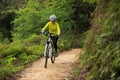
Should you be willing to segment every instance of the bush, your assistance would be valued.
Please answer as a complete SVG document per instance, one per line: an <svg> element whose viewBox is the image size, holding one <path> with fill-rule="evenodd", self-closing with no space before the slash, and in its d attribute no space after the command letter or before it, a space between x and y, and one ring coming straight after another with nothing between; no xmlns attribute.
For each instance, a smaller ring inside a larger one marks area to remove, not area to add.
<svg viewBox="0 0 120 80"><path fill-rule="evenodd" d="M120 57L120 40L119 36L120 28L119 26L120 22L120 12L119 10L120 6L117 5L120 5L117 1L110 0L109 2L105 1L106 0L101 0L100 3L98 3L96 10L94 14L94 17L92 21L92 28L88 31L84 45L85 53L82 59L83 59L83 63L88 71L88 75L87 79L90 80L119 80L120 78L119 71L120 73L120 59L117 57ZM104 9L102 8L103 4L105 8ZM113 11L116 10L115 12ZM103 12L98 12L101 11ZM101 16L102 14L102 18Z"/></svg>
<svg viewBox="0 0 120 80"><path fill-rule="evenodd" d="M42 38L42 35L31 35L33 36L25 40L17 40L11 43L1 44L0 45L0 65L1 63L0 68L0 76L1 80L6 76L16 72L19 71L24 68L24 65L29 63L37 59L43 55L44 45L43 47L44 43L45 42L41 42L45 40L45 37Z"/></svg>

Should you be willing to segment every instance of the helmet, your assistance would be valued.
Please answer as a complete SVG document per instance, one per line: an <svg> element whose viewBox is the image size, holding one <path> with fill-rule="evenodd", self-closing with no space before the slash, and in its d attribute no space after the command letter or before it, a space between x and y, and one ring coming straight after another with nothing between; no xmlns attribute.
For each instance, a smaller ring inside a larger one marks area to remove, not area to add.
<svg viewBox="0 0 120 80"><path fill-rule="evenodd" d="M51 16L50 14L50 20L56 20L56 15L52 14Z"/></svg>

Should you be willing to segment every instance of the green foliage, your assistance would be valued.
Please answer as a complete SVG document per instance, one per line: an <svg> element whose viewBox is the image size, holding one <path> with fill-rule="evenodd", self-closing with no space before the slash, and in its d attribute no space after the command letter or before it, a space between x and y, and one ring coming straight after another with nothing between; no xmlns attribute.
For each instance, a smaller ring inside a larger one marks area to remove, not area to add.
<svg viewBox="0 0 120 80"><path fill-rule="evenodd" d="M49 17L51 14L55 14L57 17L57 21L59 22L61 29L61 35L63 36L60 36L58 45L60 49L61 50L68 49L76 47L82 47L83 45L83 41L86 34L85 33L86 30L90 28L89 25L90 25L89 22L88 18L90 17L90 12L93 11L94 5L92 5L92 6L87 3L83 3L82 0L35 0L20 0L22 1L16 0L7 1L5 0L1 0L8 6L1 5L1 3L0 2L0 6L2 6L3 10L4 11L0 12L0 22L0 41L3 43L0 43L0 77L1 79L6 76L12 73L14 73L24 68L24 65L30 62L35 60L43 55L44 46L47 38L45 36L41 35L39 35L42 27L49 21ZM14 22L13 20L14 18ZM10 65L10 69L9 67Z"/></svg>
<svg viewBox="0 0 120 80"><path fill-rule="evenodd" d="M14 40L20 39L24 39L29 37L33 34L38 32L39 31L40 33L40 23L39 25L40 19L40 14L39 10L41 9L36 9L36 7L39 8L40 7L38 2L33 2L31 1L27 4L29 5L25 7L27 8L21 9L15 13L18 14L18 19L17 17L14 21L16 27L14 28L13 37ZM31 7L30 5L31 3Z"/></svg>
<svg viewBox="0 0 120 80"><path fill-rule="evenodd" d="M78 65L76 68L75 66L75 68L72 72L72 76L73 78L77 78L80 74L80 69ZM73 80L72 78L71 80Z"/></svg>
<svg viewBox="0 0 120 80"><path fill-rule="evenodd" d="M59 22L61 29L62 37L58 45L60 44L60 47L64 49L69 49L71 47L82 47L84 38L84 30L85 32L89 27L89 23L88 18L90 17L90 13L93 9L93 5L92 8L88 8L91 6L89 5L89 7L87 3L82 3L82 0L79 1L75 0L66 0L68 1L61 0L63 1L59 0L43 1L34 1L30 0L27 4L25 8L20 9L16 12L17 16L14 21L15 26L14 27L14 31L12 32L13 36L14 41L15 40L19 39L23 39L23 40L31 36L31 35L40 33L41 28L44 26L49 19L49 16L52 14L56 14L57 16L57 21ZM79 35L79 33L83 34L83 35ZM79 8L79 12L78 10Z"/></svg>
<svg viewBox="0 0 120 80"><path fill-rule="evenodd" d="M12 36L11 35L12 28L13 24L11 22L14 18L15 14L15 10L21 7L23 7L26 1L24 0L0 0L0 42L4 42L2 41L7 38L11 39Z"/></svg>
<svg viewBox="0 0 120 80"><path fill-rule="evenodd" d="M7 43L0 44L0 65L1 63L0 68L0 77L1 79L8 75L9 75L18 71L19 71L24 68L24 65L37 59L41 56L43 55L44 46L42 45L44 45L42 41L46 40L44 39L46 38L41 35L31 35L33 36L23 41L18 40L11 43L5 42Z"/></svg>
<svg viewBox="0 0 120 80"><path fill-rule="evenodd" d="M120 37L119 39L120 33L120 26L119 28L120 20L120 14L119 16L120 10L119 12L120 7L118 1L116 1L110 0L109 2L102 0L100 1L104 3L98 3L99 6L96 7L96 11L95 11L93 20L92 21L92 26L91 30L88 31L87 34L84 46L85 52L85 53L82 59L83 59L83 63L88 71L89 71L88 74L87 80L108 80L106 79L113 80L119 80L120 78L119 71L120 73L120 58L119 60L120 54ZM103 6L104 4L104 8L102 8Z"/></svg>
<svg viewBox="0 0 120 80"><path fill-rule="evenodd" d="M17 16L18 15L16 19L14 20L15 26L13 33L13 37L15 40L18 39L23 39L27 38L33 34L36 33L40 33L41 28L44 26L49 19L49 16L52 14L56 14L61 27L61 30L63 30L69 27L70 27L70 23L69 19L70 15L74 12L74 9L72 9L73 5L70 6L68 5L72 3L75 2L70 0L66 1L60 0L44 1L40 2L36 0L37 1L34 1L30 0L27 5L23 10L23 8L16 12Z"/></svg>
<svg viewBox="0 0 120 80"><path fill-rule="evenodd" d="M98 2L100 0L83 0L84 2L88 2L93 4L94 3Z"/></svg>
<svg viewBox="0 0 120 80"><path fill-rule="evenodd" d="M30 0L27 4L25 8L20 9L17 11L16 12L17 15L14 21L15 27L14 25L13 37L14 40L19 39L23 39L27 38L33 34L36 34L40 33L41 28L49 21L49 17L51 14L55 14L57 17L57 21L59 22L63 35L65 32L65 34L71 31L71 33L74 32L82 33L88 29L89 29L89 22L88 18L90 17L90 13L94 8L94 6L92 6L87 3L82 3L82 0L79 1L75 0L66 0L68 1L60 0L43 1L34 1ZM91 7L93 8L90 8Z"/></svg>
<svg viewBox="0 0 120 80"><path fill-rule="evenodd" d="M61 29L65 29L70 27L70 20L69 20L71 16L70 16L74 11L74 7L73 9L74 4L72 4L76 1L74 0L70 1L72 0L63 1L65 0L60 1L62 0L53 0L50 2L45 2L45 10L40 11L42 12L43 19L44 18L46 18L47 21L49 17L49 15L54 14L56 14L61 27ZM46 16L48 17L45 17Z"/></svg>
<svg viewBox="0 0 120 80"><path fill-rule="evenodd" d="M75 33L71 35L68 35L71 33L67 33L64 35L60 36L58 42L58 46L60 49L61 50L67 50L71 48L74 48L83 47L83 41L85 37L86 34L85 33L80 35L81 34L77 34ZM74 36L75 35L77 36ZM67 36L67 37L66 38L66 36Z"/></svg>

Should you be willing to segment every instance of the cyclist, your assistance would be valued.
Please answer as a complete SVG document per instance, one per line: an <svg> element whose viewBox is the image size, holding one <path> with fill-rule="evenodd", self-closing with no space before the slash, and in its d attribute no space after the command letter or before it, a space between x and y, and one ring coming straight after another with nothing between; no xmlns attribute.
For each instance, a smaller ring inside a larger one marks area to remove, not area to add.
<svg viewBox="0 0 120 80"><path fill-rule="evenodd" d="M45 30L48 30L50 34L51 33L52 33L53 45L54 43L55 51L55 56L58 57L57 48L58 48L57 45L58 38L60 34L60 28L58 22L56 22L56 15L52 14L51 16L50 14L50 21L43 27L41 32L44 33Z"/></svg>

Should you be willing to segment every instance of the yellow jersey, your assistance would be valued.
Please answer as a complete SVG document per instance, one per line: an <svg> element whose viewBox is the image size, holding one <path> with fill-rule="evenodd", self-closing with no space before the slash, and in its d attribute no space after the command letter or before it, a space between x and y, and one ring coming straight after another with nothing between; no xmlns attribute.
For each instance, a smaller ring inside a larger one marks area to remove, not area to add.
<svg viewBox="0 0 120 80"><path fill-rule="evenodd" d="M49 21L42 29L43 31L48 30L50 32L48 33L53 33L54 35L59 34L60 34L60 28L58 23L56 22L53 23Z"/></svg>

